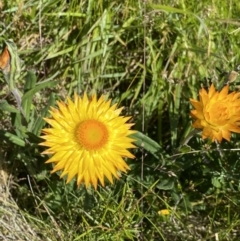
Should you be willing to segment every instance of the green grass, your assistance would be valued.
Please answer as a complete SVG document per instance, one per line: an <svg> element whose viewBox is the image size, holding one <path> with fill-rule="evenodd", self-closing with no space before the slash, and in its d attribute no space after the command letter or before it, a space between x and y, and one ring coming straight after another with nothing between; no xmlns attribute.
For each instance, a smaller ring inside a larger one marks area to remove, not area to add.
<svg viewBox="0 0 240 241"><path fill-rule="evenodd" d="M162 240L167 241L194 240L240 240L240 236L239 135L233 134L230 142L223 141L220 145L201 140L201 135L196 134L186 142L187 137L191 131L190 106L189 98L197 98L201 86L207 87L212 83L219 87L222 81L221 73L230 71L239 63L240 51L239 24L240 6L238 0L226 1L172 1L168 0L158 1L127 0L123 1L46 0L36 1L32 0L18 1L5 0L0 2L0 43L3 47L4 40L13 39L18 47L18 53L23 62L21 76L16 84L23 94L27 122L23 122L15 110L16 104L2 75L0 85L0 97L2 101L0 107L0 164L1 169L0 196L0 237L5 240L43 240L125 240ZM51 165L45 163L48 157L41 154L44 149L38 146L41 129L46 125L42 118L49 115L48 110L58 100L65 100L67 96L73 96L74 90L82 96L82 92L104 94L120 106L125 106L123 114L133 116L134 129L139 131L135 160L126 160L132 169L112 185L108 183L105 188L98 187L97 191L81 186L77 189L75 181L65 184L65 180L59 180L59 173L50 175ZM170 215L164 217L157 212L163 209L170 209ZM231 85L231 91L239 88L239 79ZM11 227L11 213L16 213L15 225Z"/></svg>

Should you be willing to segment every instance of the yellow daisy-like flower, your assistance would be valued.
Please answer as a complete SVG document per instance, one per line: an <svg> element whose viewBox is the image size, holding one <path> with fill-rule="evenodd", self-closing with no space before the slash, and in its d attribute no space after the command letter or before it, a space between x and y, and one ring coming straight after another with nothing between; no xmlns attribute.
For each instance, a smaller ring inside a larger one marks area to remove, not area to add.
<svg viewBox="0 0 240 241"><path fill-rule="evenodd" d="M213 141L216 140L219 142L221 142L223 138L230 141L231 133L232 132L240 133L240 98L239 100L240 92L233 92L228 94L229 89L228 85L223 88L220 92L216 91L214 86L212 83L208 93L203 87L199 93L200 97L200 101L190 99L191 104L194 106L195 110L191 110L191 117L195 120L192 126L198 129L203 129L202 134L202 138L204 139L208 137Z"/></svg>
<svg viewBox="0 0 240 241"><path fill-rule="evenodd" d="M159 215L166 216L170 214L170 210L166 209L161 209L163 210L159 210L158 213Z"/></svg>
<svg viewBox="0 0 240 241"><path fill-rule="evenodd" d="M129 129L133 124L125 123L131 118L120 116L122 108L117 109L117 104L111 106L111 101L105 101L102 95L98 100L95 94L89 100L85 92L83 99L76 94L74 96L74 102L69 98L67 98L67 105L63 102L57 102L58 109L52 107L50 113L53 118L44 118L45 121L50 124L52 128L43 129L44 135L42 137L45 141L39 144L49 147L43 154L53 154L51 158L45 163L55 163L52 173L61 170L63 171L60 177L67 175L67 183L76 176L78 186L83 182L87 188L91 184L96 188L99 180L104 187L104 176L113 184L112 175L119 179L119 171L125 172L130 169L122 157L135 158L127 149L136 147L131 143L135 140L129 137L129 135L136 132Z"/></svg>

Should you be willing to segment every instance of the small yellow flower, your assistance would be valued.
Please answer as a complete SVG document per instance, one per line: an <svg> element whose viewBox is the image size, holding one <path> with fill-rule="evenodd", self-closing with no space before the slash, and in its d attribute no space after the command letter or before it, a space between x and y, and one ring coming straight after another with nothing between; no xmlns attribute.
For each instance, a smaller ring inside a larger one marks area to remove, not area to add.
<svg viewBox="0 0 240 241"><path fill-rule="evenodd" d="M133 124L125 123L131 118L120 116L121 108L117 110L116 104L111 106L111 101L105 101L102 95L97 101L96 94L90 100L85 93L83 99L76 94L74 96L74 102L69 98L67 98L67 105L63 102L57 102L58 109L52 107L50 113L53 118L44 118L47 123L51 125L52 128L43 129L44 135L41 137L46 140L39 145L50 147L42 154L50 154L53 156L45 163L55 163L52 173L61 170L63 171L60 177L67 175L67 183L76 176L78 186L83 182L87 188L91 184L96 188L99 180L104 187L104 176L113 184L112 175L119 179L119 171L125 172L130 169L122 157L135 158L127 149L136 147L131 143L135 140L129 137L129 135L136 132L129 129Z"/></svg>
<svg viewBox="0 0 240 241"><path fill-rule="evenodd" d="M158 213L160 215L165 216L170 214L170 211L167 209L161 209L163 210L159 210Z"/></svg>
<svg viewBox="0 0 240 241"><path fill-rule="evenodd" d="M200 101L190 99L191 104L194 106L195 110L191 110L191 115L194 120L193 127L199 129L203 129L202 134L202 138L204 139L209 137L212 141L216 140L219 142L221 142L223 138L230 141L231 133L232 132L240 133L240 98L239 100L240 92L233 92L228 94L229 89L228 85L223 88L220 92L216 91L214 86L212 83L208 93L203 87L199 92L200 97Z"/></svg>

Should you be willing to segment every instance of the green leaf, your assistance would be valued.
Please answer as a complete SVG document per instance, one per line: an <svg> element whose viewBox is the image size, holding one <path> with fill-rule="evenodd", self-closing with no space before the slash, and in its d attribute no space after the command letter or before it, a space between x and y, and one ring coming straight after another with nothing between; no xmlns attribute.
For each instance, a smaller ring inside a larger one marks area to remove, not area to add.
<svg viewBox="0 0 240 241"><path fill-rule="evenodd" d="M32 89L36 86L36 78L37 80L35 73L32 71L28 71L27 75L26 76L25 91L25 92ZM22 106L26 116L27 121L28 121L30 117L32 103L33 95L34 94L30 95L29 94L28 98L24 97L26 98L22 99Z"/></svg>
<svg viewBox="0 0 240 241"><path fill-rule="evenodd" d="M187 153L191 151L191 147L187 145L185 145L181 146L178 150L178 152L183 153Z"/></svg>
<svg viewBox="0 0 240 241"><path fill-rule="evenodd" d="M25 141L20 138L17 136L9 132L5 131L0 131L0 138L3 140L5 140L13 143L19 146L24 147L25 145Z"/></svg>
<svg viewBox="0 0 240 241"><path fill-rule="evenodd" d="M213 186L217 188L221 188L221 184L217 177L213 177L211 181L212 181Z"/></svg>
<svg viewBox="0 0 240 241"><path fill-rule="evenodd" d="M50 96L50 97L46 106L41 112L41 116L40 116L36 119L35 124L32 129L31 131L36 135L39 135L41 131L41 130L45 124L45 120L44 122L43 117L46 117L48 112L49 108L55 104L55 96L52 92Z"/></svg>
<svg viewBox="0 0 240 241"><path fill-rule="evenodd" d="M29 72L28 70L25 80L26 80L24 88L25 90L29 90L35 87L36 85L37 78L34 72L30 70Z"/></svg>
<svg viewBox="0 0 240 241"><path fill-rule="evenodd" d="M139 147L141 147L148 151L156 157L157 159L165 157L165 158L169 157L169 156L158 143L153 140L147 136L140 132L134 133L136 134L131 135L132 138L136 140L137 141L133 143Z"/></svg>
<svg viewBox="0 0 240 241"><path fill-rule="evenodd" d="M13 105L7 104L9 103L5 100L4 100L0 102L0 108L2 111L6 111L12 113L19 113L19 110L12 106Z"/></svg>
<svg viewBox="0 0 240 241"><path fill-rule="evenodd" d="M161 181L161 182L156 185L157 188L163 190L172 190L174 187L174 183L175 183L173 178L168 178L170 179L165 179Z"/></svg>
<svg viewBox="0 0 240 241"><path fill-rule="evenodd" d="M21 115L19 114L21 113L18 113L14 114L16 113L12 114L12 124L15 128L15 132L18 137L22 139L27 138L26 132L27 130L26 126L24 124L24 120L23 120Z"/></svg>
<svg viewBox="0 0 240 241"><path fill-rule="evenodd" d="M22 102L28 100L26 99L30 98L36 93L42 89L48 87L48 88L51 87L55 86L57 83L56 81L52 80L53 78L59 74L59 72L56 72L52 77L44 81L39 83L32 89L26 92L22 98Z"/></svg>
<svg viewBox="0 0 240 241"><path fill-rule="evenodd" d="M27 132L28 137L28 141L31 143L36 143L37 144L43 141L43 139L42 139L38 136L30 132Z"/></svg>

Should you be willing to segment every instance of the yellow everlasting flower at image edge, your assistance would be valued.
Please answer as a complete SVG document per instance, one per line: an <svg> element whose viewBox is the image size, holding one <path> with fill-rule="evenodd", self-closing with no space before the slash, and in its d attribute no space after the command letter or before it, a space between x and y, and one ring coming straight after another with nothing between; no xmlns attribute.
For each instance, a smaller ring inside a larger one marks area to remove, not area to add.
<svg viewBox="0 0 240 241"><path fill-rule="evenodd" d="M229 89L228 85L223 88L220 92L217 91L212 83L208 93L203 87L199 92L200 99L199 101L192 99L189 100L195 109L191 111L191 115L194 120L193 127L197 129L202 129L202 139L209 138L213 141L218 140L216 141L221 142L223 138L230 141L231 133L232 132L240 133L240 127L239 129L240 121L240 98L239 100L240 92L233 92L228 94Z"/></svg>
<svg viewBox="0 0 240 241"><path fill-rule="evenodd" d="M67 183L71 181L76 175L78 187L83 182L87 188L91 183L96 190L99 180L103 187L105 176L113 184L112 175L119 180L120 171L125 172L130 169L122 157L133 158L135 157L127 150L136 147L131 143L135 141L128 136L136 132L130 129L133 124L127 122L131 117L120 116L122 108L117 109L117 104L111 105L111 101L105 101L102 95L98 100L95 94L89 100L86 94L81 98L75 92L74 101L67 97L67 103L61 102L57 102L58 108L51 108L50 114L52 115L52 118L43 118L52 128L46 128L42 130L44 134L42 137L45 141L39 144L49 148L42 153L52 155L46 163L54 163L54 167L52 173L62 170L61 178L67 174Z"/></svg>

